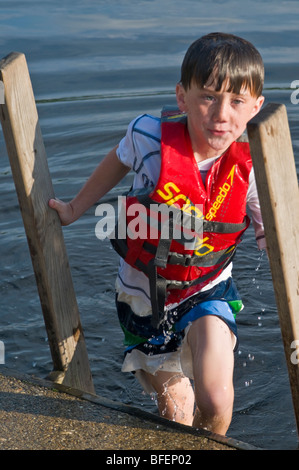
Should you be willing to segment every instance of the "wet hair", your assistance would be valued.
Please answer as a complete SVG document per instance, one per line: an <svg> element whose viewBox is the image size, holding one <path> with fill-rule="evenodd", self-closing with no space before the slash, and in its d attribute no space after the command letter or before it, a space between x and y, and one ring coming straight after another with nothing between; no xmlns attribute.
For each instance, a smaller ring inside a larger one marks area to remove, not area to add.
<svg viewBox="0 0 299 470"><path fill-rule="evenodd" d="M199 88L214 85L216 91L220 91L224 85L228 84L226 91L239 94L242 88L248 89L252 96L259 97L262 92L264 80L264 65L260 54L254 46L249 42L239 37L230 34L220 33L211 33L200 38L193 42L187 51L182 64L181 71L181 83L186 91L194 81Z"/></svg>

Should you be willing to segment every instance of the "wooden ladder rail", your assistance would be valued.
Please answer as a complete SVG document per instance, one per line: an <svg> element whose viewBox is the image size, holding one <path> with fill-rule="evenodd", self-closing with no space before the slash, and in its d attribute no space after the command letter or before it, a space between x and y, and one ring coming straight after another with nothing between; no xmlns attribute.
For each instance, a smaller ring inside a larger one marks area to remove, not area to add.
<svg viewBox="0 0 299 470"><path fill-rule="evenodd" d="M34 95L25 56L21 53L12 53L0 61L0 79L3 83L5 92L4 101L0 106L0 118L17 194L34 270L53 363L53 370L50 374L51 380L90 393L94 393L94 389L83 331L74 289L62 230L59 218L56 212L48 207L49 198L55 198L48 166L46 153L38 118Z"/></svg>
<svg viewBox="0 0 299 470"><path fill-rule="evenodd" d="M248 135L265 230L267 249L271 271L286 360L298 434L299 426L299 197L298 182L286 107L280 104L270 103L247 124Z"/></svg>

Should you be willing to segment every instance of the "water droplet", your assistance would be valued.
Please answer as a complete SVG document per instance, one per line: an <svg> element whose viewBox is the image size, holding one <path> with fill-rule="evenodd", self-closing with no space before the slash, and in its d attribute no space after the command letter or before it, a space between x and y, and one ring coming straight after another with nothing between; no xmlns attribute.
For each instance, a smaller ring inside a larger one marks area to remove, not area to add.
<svg viewBox="0 0 299 470"><path fill-rule="evenodd" d="M252 379L250 380L245 381L245 387L250 387L248 386L252 385L253 381Z"/></svg>

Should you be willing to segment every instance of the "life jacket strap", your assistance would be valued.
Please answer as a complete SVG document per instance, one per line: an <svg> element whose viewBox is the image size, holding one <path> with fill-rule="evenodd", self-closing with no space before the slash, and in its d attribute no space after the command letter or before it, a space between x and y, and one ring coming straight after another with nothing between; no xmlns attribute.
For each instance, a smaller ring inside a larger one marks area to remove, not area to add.
<svg viewBox="0 0 299 470"><path fill-rule="evenodd" d="M170 252L170 246L172 241L172 237L166 238L161 237L157 247L146 240L142 247L154 256L147 264L143 263L138 257L135 261L135 266L147 276L149 280L152 314L151 323L154 328L158 329L164 319L164 311L167 289L185 289L204 282L213 277L230 263L236 251L236 244L226 249L213 253L209 253L203 257L196 255L181 254ZM215 269L206 274L192 281L185 281L169 280L158 274L157 267L165 268L167 264L178 264L186 267L193 266L204 267L211 266L215 266ZM128 250L126 239L120 239L116 240L112 239L111 242L114 249L125 260ZM170 231L173 226L170 223Z"/></svg>
<svg viewBox="0 0 299 470"><path fill-rule="evenodd" d="M216 221L202 220L202 226L203 232L216 233L228 233L226 234L235 233L241 231L247 228L250 222L248 216L246 215L241 223L232 223ZM155 203L149 196L149 192L145 192L142 190L136 190L129 193L131 195L135 196L138 202L150 210L154 210L154 206L157 205L157 208L165 203ZM182 226L186 225L188 229L189 228L194 229L198 224L198 218L192 214L185 214L186 219L181 219ZM177 215L182 213L181 209L174 207L174 211L176 211ZM150 224L150 218L149 221Z"/></svg>
<svg viewBox="0 0 299 470"><path fill-rule="evenodd" d="M165 313L164 311L167 289L185 289L207 281L208 280L213 277L225 268L231 261L236 251L236 247L234 247L226 258L226 260L219 265L213 270L206 274L192 281L183 281L169 280L158 274L157 271L156 259L154 258L146 265L138 259L136 261L136 267L146 274L149 280L152 314L151 323L154 328L158 329L163 322Z"/></svg>

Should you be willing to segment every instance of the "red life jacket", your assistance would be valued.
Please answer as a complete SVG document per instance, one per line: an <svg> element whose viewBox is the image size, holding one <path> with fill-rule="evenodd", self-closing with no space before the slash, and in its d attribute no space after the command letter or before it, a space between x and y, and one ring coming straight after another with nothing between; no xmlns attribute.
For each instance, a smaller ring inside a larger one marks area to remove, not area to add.
<svg viewBox="0 0 299 470"><path fill-rule="evenodd" d="M139 222L144 221L147 230L138 237L111 240L114 247L129 265L145 273L149 278L152 307L152 325L158 327L163 320L165 304L177 302L197 292L205 285L218 276L231 260L241 236L248 226L250 221L246 214L246 199L250 171L252 166L248 143L234 142L222 156L216 160L208 172L204 186L194 155L186 124L186 117L170 111L166 111L162 113L161 128L161 169L156 188L149 190L134 190L128 193L126 200L127 228L133 221L134 217L128 215L132 209L140 207L133 204L142 204L142 213ZM186 238L193 246L186 244Z"/></svg>

